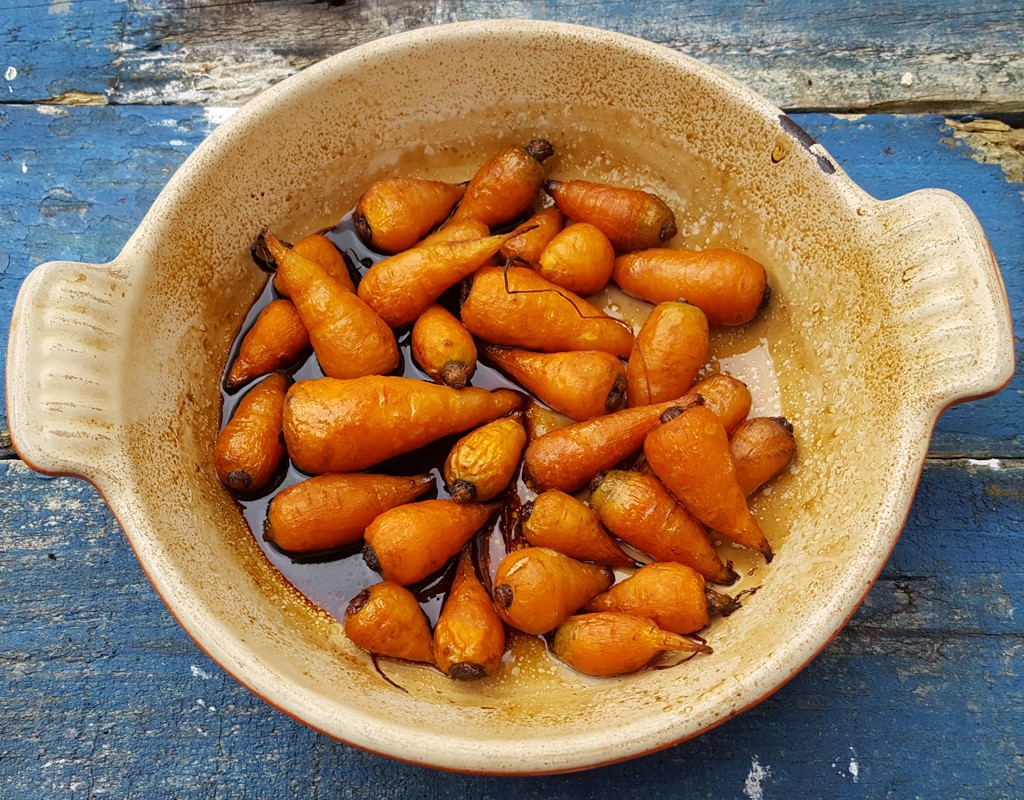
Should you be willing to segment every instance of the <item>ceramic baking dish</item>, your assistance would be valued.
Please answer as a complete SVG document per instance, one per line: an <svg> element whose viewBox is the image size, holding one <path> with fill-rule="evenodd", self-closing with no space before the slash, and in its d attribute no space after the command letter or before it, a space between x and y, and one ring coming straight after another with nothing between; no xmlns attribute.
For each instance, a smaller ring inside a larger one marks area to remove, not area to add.
<svg viewBox="0 0 1024 800"><path fill-rule="evenodd" d="M536 773L573 770L636 756L692 737L757 703L792 677L842 628L882 569L908 513L936 418L948 405L997 391L1013 370L1012 332L1004 286L980 225L958 196L930 189L881 203L854 185L827 152L774 106L717 71L658 45L593 29L524 20L450 24L384 39L338 55L268 90L222 124L176 173L118 257L106 265L52 262L35 269L19 293L10 336L7 380L10 429L19 454L39 471L82 476L103 492L160 596L197 643L227 671L274 706L335 738L391 757L448 769L500 773ZM426 668L394 663L388 671L408 692L387 685L331 618L304 601L264 558L237 506L215 477L211 456L220 421L220 381L230 345L267 278L251 262L248 248L264 224L289 237L331 226L348 211L368 181L390 173L464 180L497 145L538 136L554 142L553 177L581 177L651 189L669 200L677 213L681 244L735 248L766 264L774 296L767 313L744 330L718 331L718 352L753 388L764 410L786 414L798 432L799 456L792 471L755 505L777 555L741 584L761 586L740 612L714 623L706 636L715 653L677 668L602 680L584 679L538 654L485 683L457 684Z"/></svg>

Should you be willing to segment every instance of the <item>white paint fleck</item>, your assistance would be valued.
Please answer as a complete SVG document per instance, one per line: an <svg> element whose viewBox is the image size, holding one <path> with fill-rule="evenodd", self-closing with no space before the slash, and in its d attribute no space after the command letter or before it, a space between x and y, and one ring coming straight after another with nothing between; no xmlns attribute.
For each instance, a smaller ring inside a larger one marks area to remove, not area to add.
<svg viewBox="0 0 1024 800"><path fill-rule="evenodd" d="M21 171L24 175L28 172L28 168L27 164L24 160L21 164Z"/></svg>
<svg viewBox="0 0 1024 800"><path fill-rule="evenodd" d="M914 77L913 73L909 72L905 72L901 77L900 81L900 85L906 87L911 87L914 81Z"/></svg>
<svg viewBox="0 0 1024 800"><path fill-rule="evenodd" d="M71 10L71 0L51 0L51 1L48 7L48 13L53 14L68 14Z"/></svg>
<svg viewBox="0 0 1024 800"><path fill-rule="evenodd" d="M5 79L9 82L13 81L17 78L18 72L15 66L11 65L6 68L4 75Z"/></svg>
<svg viewBox="0 0 1024 800"><path fill-rule="evenodd" d="M192 676L196 678L200 678L204 680L209 680L212 676L207 672L201 668L197 665L191 665L190 670Z"/></svg>
<svg viewBox="0 0 1024 800"><path fill-rule="evenodd" d="M761 765L757 756L755 755L752 760L751 767L744 783L744 794L751 800L763 800L764 796L762 781L771 776L771 771L770 767Z"/></svg>
<svg viewBox="0 0 1024 800"><path fill-rule="evenodd" d="M237 111L237 108L224 106L208 106L204 108L204 113L207 121L213 126L219 125L225 121Z"/></svg>
<svg viewBox="0 0 1024 800"><path fill-rule="evenodd" d="M982 460L976 459L967 459L968 464L977 467L983 467L998 471L1003 469L1002 463L1000 459L995 458L991 459L986 459Z"/></svg>
<svg viewBox="0 0 1024 800"><path fill-rule="evenodd" d="M169 141L169 145L173 147L181 147L187 144L182 140L177 139L173 139Z"/></svg>
<svg viewBox="0 0 1024 800"><path fill-rule="evenodd" d="M201 698L197 698L196 703L198 705L202 707L206 706L205 705L205 701Z"/></svg>
<svg viewBox="0 0 1024 800"><path fill-rule="evenodd" d="M859 765L855 757L851 757L848 768L848 771L852 778L854 783L857 783L859 778Z"/></svg>

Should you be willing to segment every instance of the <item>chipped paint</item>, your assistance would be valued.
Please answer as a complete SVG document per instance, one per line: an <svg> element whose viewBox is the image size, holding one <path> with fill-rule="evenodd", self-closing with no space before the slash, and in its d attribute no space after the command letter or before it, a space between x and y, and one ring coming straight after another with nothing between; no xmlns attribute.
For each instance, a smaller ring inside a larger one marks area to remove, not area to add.
<svg viewBox="0 0 1024 800"><path fill-rule="evenodd" d="M4 77L8 82L12 82L16 79L18 75L18 71L16 67L11 65L5 69Z"/></svg>
<svg viewBox="0 0 1024 800"><path fill-rule="evenodd" d="M771 776L771 771L770 767L761 765L756 754L752 760L750 769L744 783L744 795L752 800L763 800L764 796L762 782Z"/></svg>
<svg viewBox="0 0 1024 800"><path fill-rule="evenodd" d="M107 105L108 101L106 96L100 93L71 90L39 102L46 104L77 106L96 106Z"/></svg>
<svg viewBox="0 0 1024 800"><path fill-rule="evenodd" d="M213 126L219 125L225 121L237 111L237 107L221 106L208 106L203 109L206 120Z"/></svg>
<svg viewBox="0 0 1024 800"><path fill-rule="evenodd" d="M210 680L212 676L207 672L203 669L197 665L194 664L190 666L190 670L192 677L199 678L206 680Z"/></svg>
<svg viewBox="0 0 1024 800"><path fill-rule="evenodd" d="M980 467L987 468L992 470L999 471L1003 469L1002 460L997 458L985 459L974 459L968 458L966 460L967 464L973 467Z"/></svg>
<svg viewBox="0 0 1024 800"><path fill-rule="evenodd" d="M964 121L946 118L946 123L952 130L952 137L943 141L950 142L961 142L966 145L971 156L975 161L985 164L995 163L1000 165L1008 181L1012 183L1024 183L1024 128L1014 128L1001 120L979 119Z"/></svg>

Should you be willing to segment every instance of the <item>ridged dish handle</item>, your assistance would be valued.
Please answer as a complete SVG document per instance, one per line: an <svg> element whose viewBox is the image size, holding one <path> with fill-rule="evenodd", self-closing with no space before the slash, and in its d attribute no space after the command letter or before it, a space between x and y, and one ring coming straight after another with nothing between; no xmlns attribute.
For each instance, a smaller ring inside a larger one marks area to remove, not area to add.
<svg viewBox="0 0 1024 800"><path fill-rule="evenodd" d="M877 205L884 256L892 273L898 334L909 356L907 364L896 367L913 369L914 385L922 388L926 400L938 411L954 403L990 394L1002 388L1012 377L1015 362L1012 323L1006 291L992 250L978 219L959 196L944 190L926 188Z"/></svg>
<svg viewBox="0 0 1024 800"><path fill-rule="evenodd" d="M9 338L6 379L9 427L16 452L33 468L45 473L78 475L102 484L121 449L118 423L119 377L126 352L127 300L126 274L113 263L103 265L61 261L45 263L32 271L21 286L15 305Z"/></svg>

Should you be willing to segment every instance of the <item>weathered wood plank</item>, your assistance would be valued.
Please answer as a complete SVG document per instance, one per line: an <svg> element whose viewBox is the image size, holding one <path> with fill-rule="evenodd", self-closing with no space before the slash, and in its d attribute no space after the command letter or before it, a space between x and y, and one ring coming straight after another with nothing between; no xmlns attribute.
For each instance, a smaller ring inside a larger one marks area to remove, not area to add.
<svg viewBox="0 0 1024 800"><path fill-rule="evenodd" d="M1024 464L934 463L926 470L906 529L878 583L846 629L795 679L758 707L693 741L635 761L574 775L539 779L503 779L444 774L400 764L330 741L266 706L213 665L175 624L150 587L111 515L91 488L78 480L41 478L16 461L0 465L4 512L0 517L0 662L5 678L0 704L6 734L0 740L0 796L8 800L48 797L264 797L425 798L476 797L546 798L614 796L640 800L667 795L705 797L912 797L1016 798L1024 791L1024 638L1019 610L1024 599L1022 511Z"/></svg>
<svg viewBox="0 0 1024 800"><path fill-rule="evenodd" d="M115 255L173 171L223 117L224 110L141 106L90 108L0 105L0 330L6 331L18 286L32 267L47 260L66 259L101 262ZM940 116L898 117L885 115L851 118L809 114L796 117L866 190L884 199L930 185L950 189L965 198L982 220L1002 269L1015 319L1024 319L1024 202L1019 183L1010 183L997 164L979 164L967 143L953 139L950 127ZM1014 382L999 395L950 410L940 420L932 442L932 454L1013 457L1024 456L1024 435L1020 423L1020 406L1024 383L1020 358ZM6 357L6 337L0 337L0 357Z"/></svg>
<svg viewBox="0 0 1024 800"><path fill-rule="evenodd" d="M269 85L329 55L382 36L451 21L493 18L530 18L577 23L615 30L660 43L721 68L787 109L970 112L1019 112L1024 94L1024 7L1015 0L991 0L982 4L925 0L885 5L853 0L827 4L768 2L654 0L596 3L585 0L438 0L430 4L412 0L253 0L246 2L200 0L13 0L6 10L7 30L0 32L6 102L49 101L220 105L240 103Z"/></svg>

